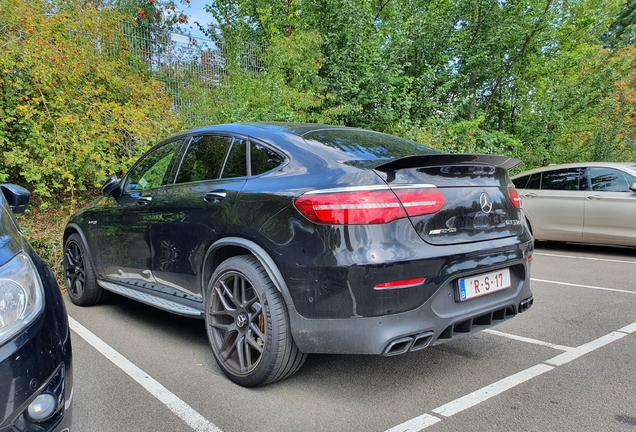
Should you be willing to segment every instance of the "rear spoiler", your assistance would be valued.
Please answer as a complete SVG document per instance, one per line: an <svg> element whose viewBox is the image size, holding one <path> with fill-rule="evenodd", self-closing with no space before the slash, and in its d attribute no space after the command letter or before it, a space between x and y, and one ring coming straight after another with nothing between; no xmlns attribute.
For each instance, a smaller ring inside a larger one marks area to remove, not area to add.
<svg viewBox="0 0 636 432"><path fill-rule="evenodd" d="M420 155L403 157L381 165L374 169L384 172L395 171L401 169L418 168L438 166L457 165L485 165L501 167L509 170L522 163L522 161L518 159L505 156L482 154L432 154L428 155Z"/></svg>

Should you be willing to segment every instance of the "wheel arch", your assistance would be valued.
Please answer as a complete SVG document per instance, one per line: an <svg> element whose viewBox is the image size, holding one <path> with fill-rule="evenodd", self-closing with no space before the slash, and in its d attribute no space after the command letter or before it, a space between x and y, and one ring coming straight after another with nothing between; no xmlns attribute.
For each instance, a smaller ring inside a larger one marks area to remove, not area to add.
<svg viewBox="0 0 636 432"><path fill-rule="evenodd" d="M80 226L74 223L68 223L64 230L62 244L63 248L66 243L67 239L73 234L78 234L83 242L85 247L88 252L88 257L90 261L91 266L95 269L95 264L93 258L93 254L90 247L85 235L83 231Z"/></svg>
<svg viewBox="0 0 636 432"><path fill-rule="evenodd" d="M73 223L68 223L64 230L63 237L63 243L65 243L68 238L69 237L73 234L75 233L79 234L83 241L86 243L86 239L84 234L82 230L78 225Z"/></svg>
<svg viewBox="0 0 636 432"><path fill-rule="evenodd" d="M239 255L252 255L259 261L278 290L282 293L287 305L293 305L286 283L280 271L274 261L262 247L252 241L238 237L228 237L219 240L212 244L205 254L201 275L201 282L202 290L205 299L207 284L217 266L222 262L229 258Z"/></svg>

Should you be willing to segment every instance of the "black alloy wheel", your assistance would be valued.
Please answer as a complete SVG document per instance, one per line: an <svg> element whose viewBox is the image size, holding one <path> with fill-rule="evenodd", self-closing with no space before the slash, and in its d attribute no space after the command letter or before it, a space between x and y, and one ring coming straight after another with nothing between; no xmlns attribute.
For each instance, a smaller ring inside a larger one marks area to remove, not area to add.
<svg viewBox="0 0 636 432"><path fill-rule="evenodd" d="M273 284L261 264L253 256L237 256L224 261L215 271L210 281L206 298L206 326L209 339L217 362L225 374L236 383L248 387L261 385L282 379L296 372L304 362L306 355L300 352L292 339L287 311L282 295Z"/></svg>
<svg viewBox="0 0 636 432"><path fill-rule="evenodd" d="M98 285L86 248L80 236L76 232L66 239L64 246L64 259L63 264L66 286L69 297L74 304L82 306L87 306L97 304L101 302L106 298L107 292Z"/></svg>
<svg viewBox="0 0 636 432"><path fill-rule="evenodd" d="M210 327L216 330L213 335L217 337L217 348L228 369L233 373L239 375L246 375L253 371L260 361L263 350L265 337L264 318L261 302L250 282L240 273L233 271L227 271L217 282L214 287L213 302L211 313Z"/></svg>

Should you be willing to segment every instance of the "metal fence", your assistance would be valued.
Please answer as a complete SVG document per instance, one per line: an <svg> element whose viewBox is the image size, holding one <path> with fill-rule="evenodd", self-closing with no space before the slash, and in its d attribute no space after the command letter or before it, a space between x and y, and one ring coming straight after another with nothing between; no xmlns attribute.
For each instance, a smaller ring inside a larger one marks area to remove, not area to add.
<svg viewBox="0 0 636 432"><path fill-rule="evenodd" d="M223 85L223 78L227 71L228 60L230 55L235 56L236 64L247 71L256 72L262 71L266 67L261 58L265 48L260 44L248 43L243 43L239 50L230 50L225 45L206 38L196 37L127 24L121 28L128 42L131 52L143 62L156 79L163 82L166 90L172 97L173 109L189 118L194 119L191 97L183 96L193 83L199 83L198 88L205 89L205 84L212 86Z"/></svg>

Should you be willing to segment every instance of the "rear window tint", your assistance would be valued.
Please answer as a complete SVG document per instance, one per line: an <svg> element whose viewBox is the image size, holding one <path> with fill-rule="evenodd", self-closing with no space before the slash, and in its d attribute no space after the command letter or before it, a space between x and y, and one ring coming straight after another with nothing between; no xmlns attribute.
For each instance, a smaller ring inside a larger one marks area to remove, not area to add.
<svg viewBox="0 0 636 432"><path fill-rule="evenodd" d="M386 161L413 155L436 154L442 153L434 148L412 141L381 133L362 130L348 130L337 129L333 130L321 130L310 132L304 135L305 140L314 140L341 151L349 155L352 160L376 161Z"/></svg>
<svg viewBox="0 0 636 432"><path fill-rule="evenodd" d="M183 158L177 178L176 183L182 183L218 179L226 156L230 148L233 139L229 137L209 135L206 135L193 138L185 155Z"/></svg>
<svg viewBox="0 0 636 432"><path fill-rule="evenodd" d="M526 186L527 189L540 189L541 181L541 173L535 173L531 175L529 180Z"/></svg>
<svg viewBox="0 0 636 432"><path fill-rule="evenodd" d="M541 187L542 190L579 190L580 169L576 168L577 169L564 169L542 172Z"/></svg>
<svg viewBox="0 0 636 432"><path fill-rule="evenodd" d="M238 139L234 139L233 143L222 173L221 178L234 178L247 176L247 155L246 150L247 144L245 140Z"/></svg>
<svg viewBox="0 0 636 432"><path fill-rule="evenodd" d="M512 180L512 181L516 188L521 189L525 189L528 182L529 176L525 176L515 179Z"/></svg>
<svg viewBox="0 0 636 432"><path fill-rule="evenodd" d="M271 170L282 164L284 160L281 156L264 146L255 142L251 142L251 175L253 176L261 174Z"/></svg>

